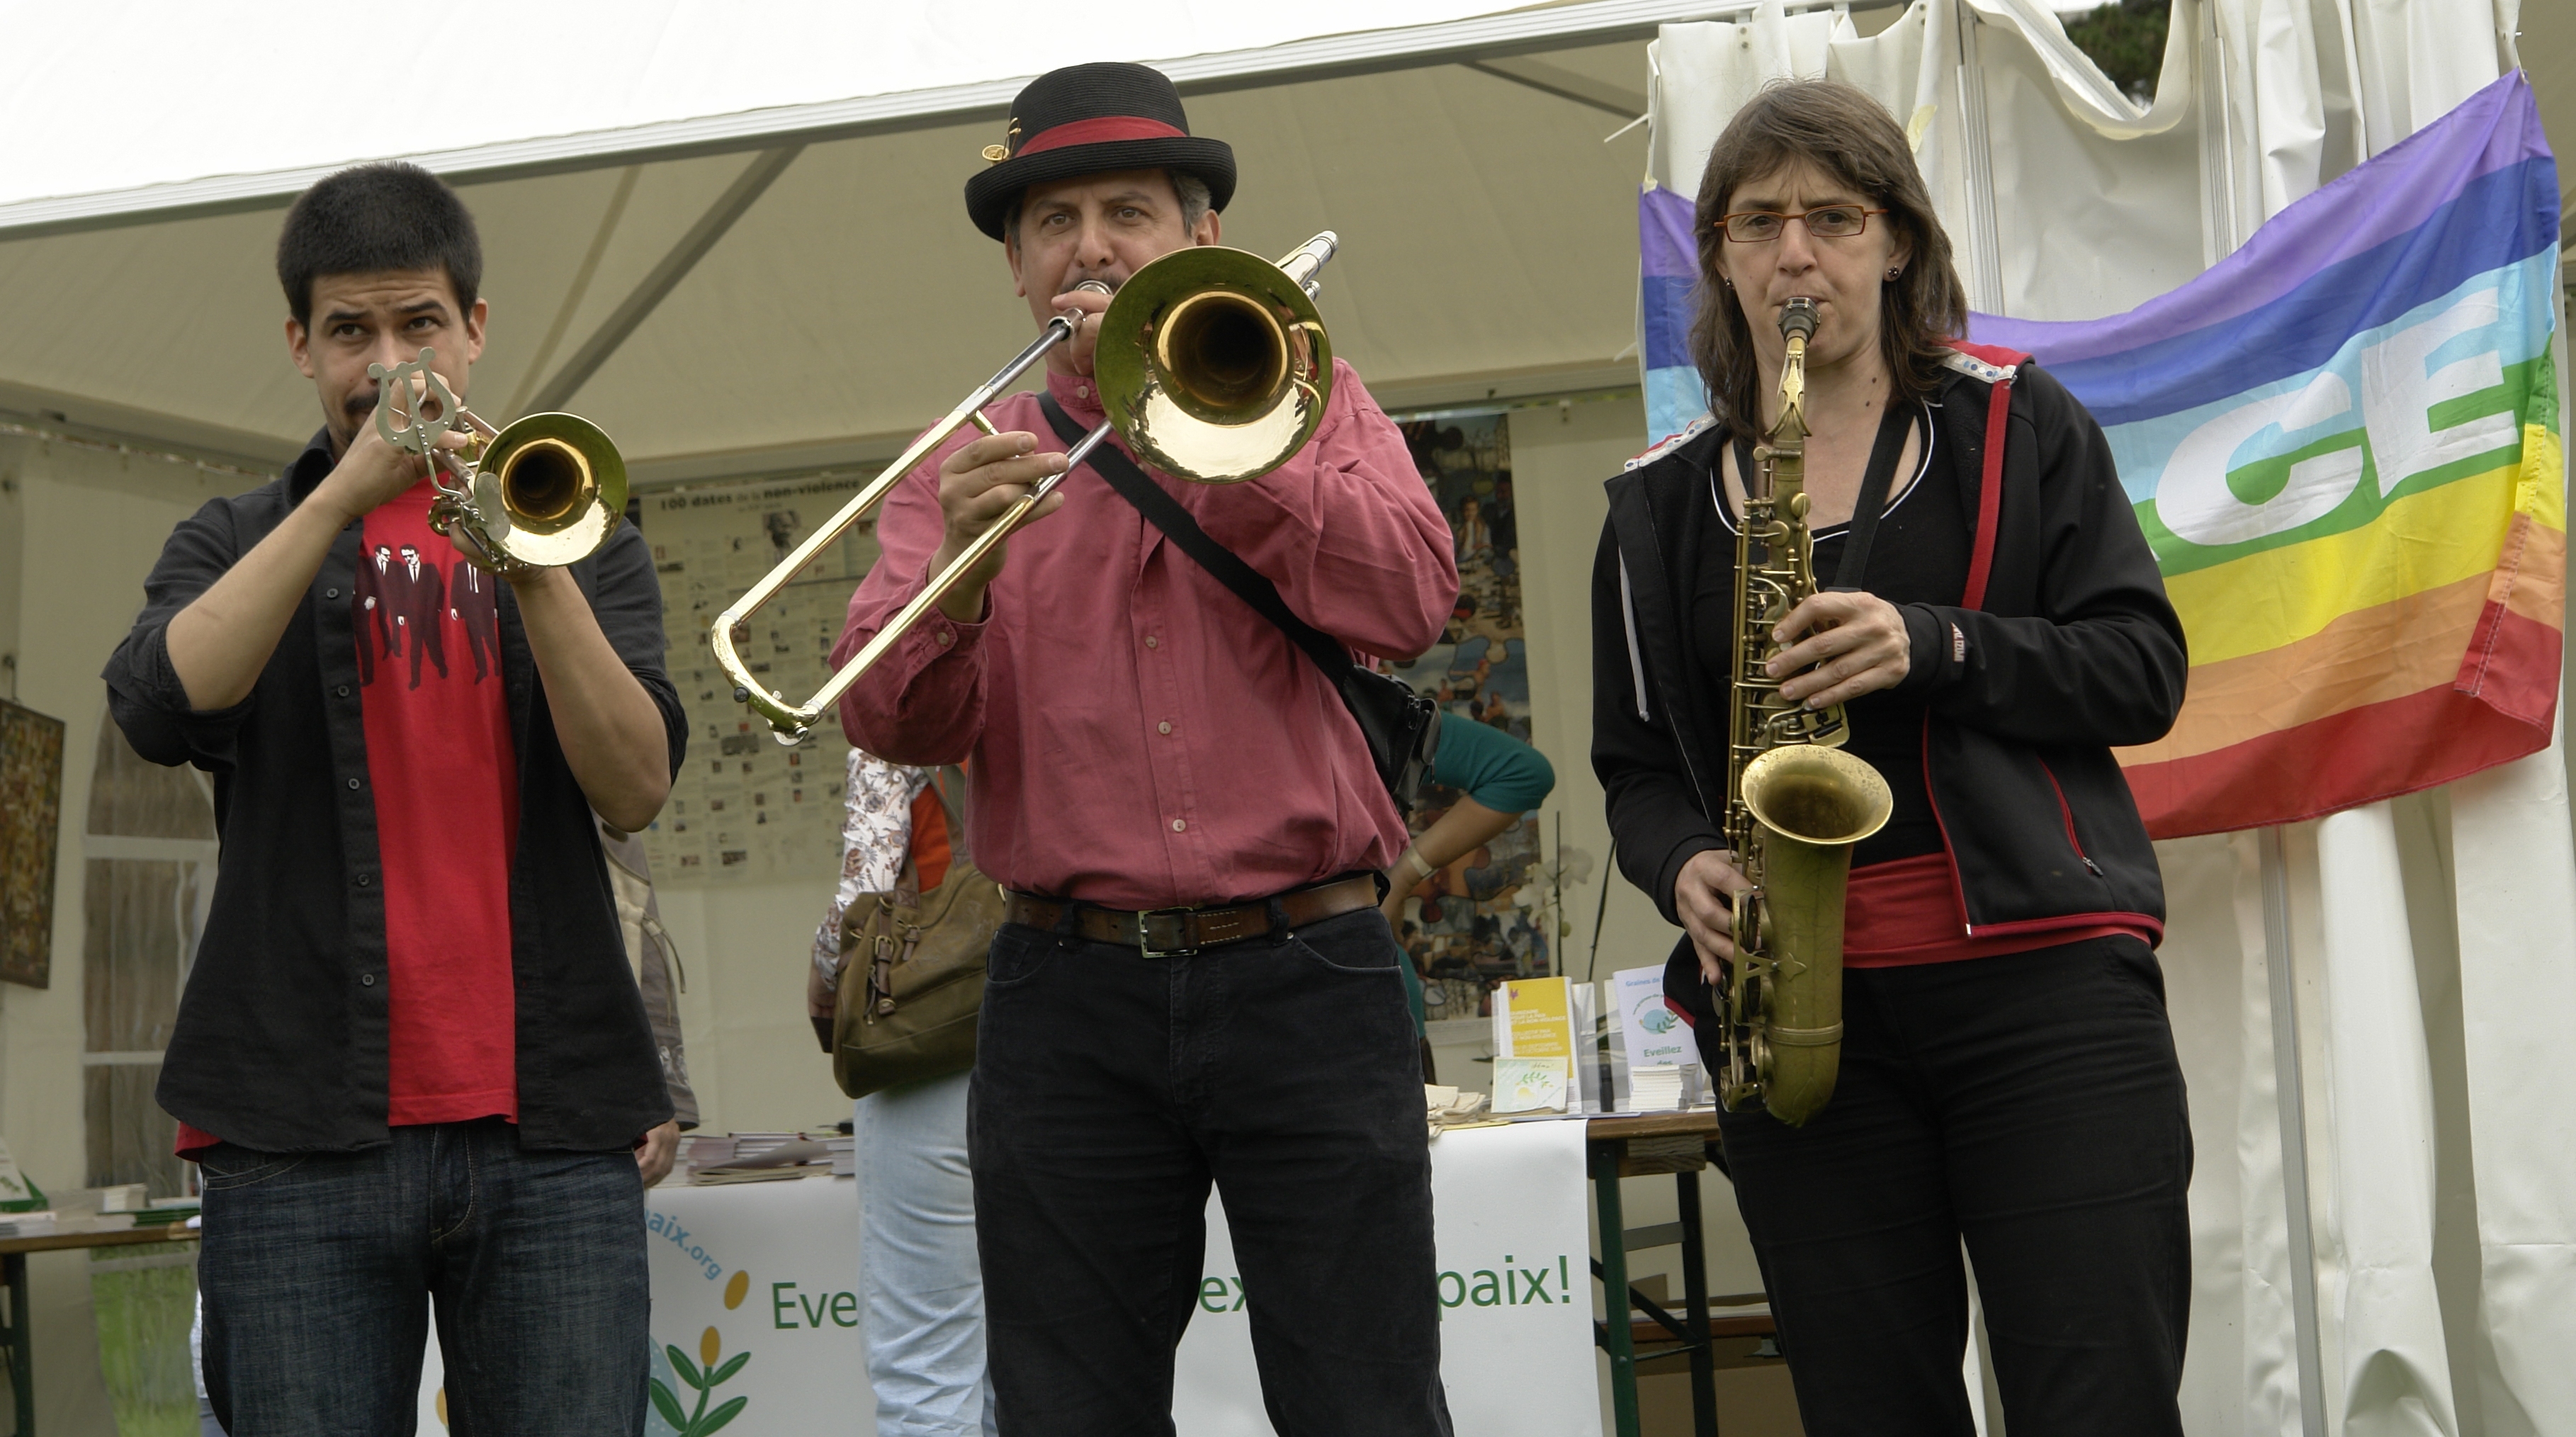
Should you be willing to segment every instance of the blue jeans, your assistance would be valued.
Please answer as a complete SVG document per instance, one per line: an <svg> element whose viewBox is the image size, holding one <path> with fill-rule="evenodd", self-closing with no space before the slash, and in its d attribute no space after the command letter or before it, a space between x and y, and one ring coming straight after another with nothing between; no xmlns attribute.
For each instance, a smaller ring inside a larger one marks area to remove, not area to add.
<svg viewBox="0 0 2576 1437"><path fill-rule="evenodd" d="M390 1145L357 1153L267 1154L223 1143L202 1155L203 1239L198 1276L204 1307L203 1373L213 1411L231 1437L315 1437L413 1431L428 1317L433 1300L445 1368L448 1429L460 1437L641 1433L646 1403L649 1298L640 1177L632 1153L523 1152L514 1125L492 1118L468 1123L392 1128Z"/></svg>
<svg viewBox="0 0 2576 1437"><path fill-rule="evenodd" d="M967 1072L871 1093L855 1108L864 1210L862 1255L869 1371L880 1437L988 1437L996 1431L986 1369L983 1300L967 1139Z"/></svg>

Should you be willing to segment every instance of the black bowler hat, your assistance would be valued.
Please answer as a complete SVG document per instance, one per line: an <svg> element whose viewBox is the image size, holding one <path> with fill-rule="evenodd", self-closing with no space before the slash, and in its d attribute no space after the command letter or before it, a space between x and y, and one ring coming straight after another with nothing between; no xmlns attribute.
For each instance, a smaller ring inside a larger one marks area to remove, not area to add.
<svg viewBox="0 0 2576 1437"><path fill-rule="evenodd" d="M1015 98L1005 143L985 148L988 167L968 180L964 193L971 219L987 236L1002 240L1008 211L1030 185L1092 174L1125 170L1167 168L1193 174L1208 185L1213 210L1223 211L1235 188L1236 174L1231 148L1222 141L1193 136L1175 87L1166 76L1144 65L1105 61L1062 68L1033 79Z"/></svg>

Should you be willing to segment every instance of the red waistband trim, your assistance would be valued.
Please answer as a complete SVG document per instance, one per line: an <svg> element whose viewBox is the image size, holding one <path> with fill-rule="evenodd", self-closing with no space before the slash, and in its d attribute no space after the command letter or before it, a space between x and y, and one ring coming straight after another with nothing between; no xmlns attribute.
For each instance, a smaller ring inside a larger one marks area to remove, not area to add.
<svg viewBox="0 0 2576 1437"><path fill-rule="evenodd" d="M2161 925L2143 914L2085 913L1969 928L1962 924L1948 856L1935 852L1853 870L1847 891L1844 966L1857 968L1902 966L1996 956L2101 937L2133 936L2153 947L2161 938Z"/></svg>
<svg viewBox="0 0 2576 1437"><path fill-rule="evenodd" d="M1014 153L1015 157L1076 145L1145 139L1186 137L1186 132L1168 124L1142 117L1109 116L1071 122L1046 129L1024 140Z"/></svg>

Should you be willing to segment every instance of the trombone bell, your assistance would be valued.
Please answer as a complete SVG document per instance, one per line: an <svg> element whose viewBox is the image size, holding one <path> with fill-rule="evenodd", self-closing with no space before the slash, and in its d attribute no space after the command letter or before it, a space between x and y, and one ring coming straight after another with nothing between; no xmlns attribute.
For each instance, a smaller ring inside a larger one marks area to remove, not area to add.
<svg viewBox="0 0 2576 1437"><path fill-rule="evenodd" d="M1262 476L1302 448L1320 425L1331 387L1331 356L1324 327L1304 284L1314 266L1287 268L1247 252L1208 245L1170 252L1137 271L1118 289L1102 319L1094 372L1106 414L1141 460L1178 477L1201 483L1235 483Z"/></svg>

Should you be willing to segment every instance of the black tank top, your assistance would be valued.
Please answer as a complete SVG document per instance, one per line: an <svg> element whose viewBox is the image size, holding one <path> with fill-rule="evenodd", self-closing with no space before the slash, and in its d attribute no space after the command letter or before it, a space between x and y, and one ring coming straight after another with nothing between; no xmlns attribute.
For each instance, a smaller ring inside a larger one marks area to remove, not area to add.
<svg viewBox="0 0 2576 1437"><path fill-rule="evenodd" d="M1963 595L1971 556L1973 522L1953 465L1954 450L1944 439L1940 405L1921 407L1930 433L1913 483L1894 496L1873 539L1860 587L1893 604L1957 604ZM1894 806L1888 824L1854 850L1855 867L1942 851L1943 844L1924 779L1921 746L1926 707L1919 699L1879 690L1847 705L1852 734L1846 750L1872 764L1890 784ZM1718 522L1704 531L1692 601L1692 620L1708 712L1722 720L1728 709L1727 681L1733 665L1733 594L1736 524L1721 481L1712 470L1710 496ZM1815 569L1830 584L1839 568L1848 525L1820 531L1815 538Z"/></svg>

